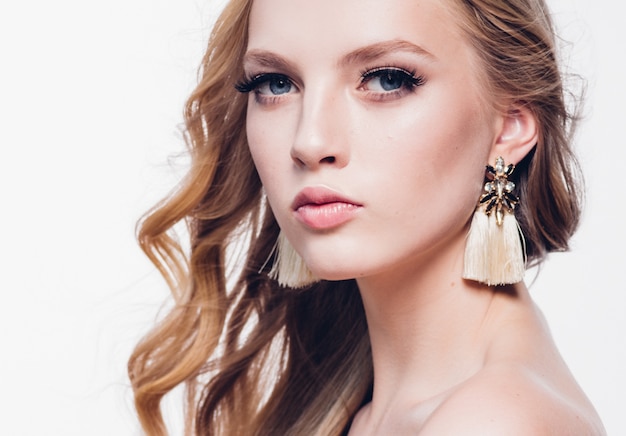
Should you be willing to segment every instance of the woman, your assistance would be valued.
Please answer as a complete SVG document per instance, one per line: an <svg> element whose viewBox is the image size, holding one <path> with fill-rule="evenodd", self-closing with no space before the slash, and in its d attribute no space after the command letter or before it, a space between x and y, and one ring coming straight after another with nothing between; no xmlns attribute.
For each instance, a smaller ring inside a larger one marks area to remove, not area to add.
<svg viewBox="0 0 626 436"><path fill-rule="evenodd" d="M563 362L522 280L525 266L540 262L548 252L566 249L580 214L575 162L567 141L573 118L565 106L550 20L541 0L390 0L383 3L367 0L234 0L226 7L211 36L200 83L187 104L186 119L192 166L179 190L148 214L140 224L139 241L171 285L177 303L165 319L140 343L128 364L140 419L147 434L166 434L158 406L162 397L181 382L187 384L187 433L241 435L533 434L604 435L601 421ZM248 240L239 282L228 282L237 271L226 261L234 257L233 241ZM187 254L169 232L180 221L187 222L191 244Z"/></svg>

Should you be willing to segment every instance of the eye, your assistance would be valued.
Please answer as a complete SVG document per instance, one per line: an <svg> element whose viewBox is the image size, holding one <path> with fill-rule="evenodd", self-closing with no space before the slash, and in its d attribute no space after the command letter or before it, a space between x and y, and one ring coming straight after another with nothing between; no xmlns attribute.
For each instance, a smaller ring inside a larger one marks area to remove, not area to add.
<svg viewBox="0 0 626 436"><path fill-rule="evenodd" d="M403 69L394 67L383 67L367 71L362 74L360 89L377 93L389 93L400 92L404 90L411 91L416 87L421 85L425 82L423 76L417 76L413 73Z"/></svg>
<svg viewBox="0 0 626 436"><path fill-rule="evenodd" d="M256 76L251 79L239 83L235 86L237 90L243 93L246 93L254 91L257 95L268 96L277 96L289 93L294 86L291 80L286 76L282 74L270 73L264 73Z"/></svg>
<svg viewBox="0 0 626 436"><path fill-rule="evenodd" d="M269 77L263 82L257 86L256 90L259 94L270 95L280 95L288 93L291 91L292 85L291 81L285 76L279 75L273 75Z"/></svg>

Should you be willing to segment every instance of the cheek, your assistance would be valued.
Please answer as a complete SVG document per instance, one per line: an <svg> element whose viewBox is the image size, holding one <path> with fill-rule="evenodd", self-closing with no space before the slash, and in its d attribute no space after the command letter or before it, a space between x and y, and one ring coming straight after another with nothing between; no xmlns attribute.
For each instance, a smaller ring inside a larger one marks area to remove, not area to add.
<svg viewBox="0 0 626 436"><path fill-rule="evenodd" d="M434 105L425 105L426 109L415 111L400 111L392 113L389 117L363 123L360 127L362 144L371 143L368 152L379 167L385 167L393 169L397 176L415 176L420 179L431 178L439 179L443 189L451 180L482 173L487 161L493 140L493 133L481 116L474 114L471 106L465 108L457 106L453 111L446 108L440 110ZM358 155L358 146L353 152Z"/></svg>
<svg viewBox="0 0 626 436"><path fill-rule="evenodd" d="M362 125L363 141L371 141L368 171L379 185L388 186L384 199L387 208L397 215L410 214L409 219L418 216L425 222L438 219L445 219L447 213L458 219L470 216L481 191L485 167L493 139L492 133L483 119L473 113L471 105L465 108L457 104L454 112L446 110L449 106L443 105L441 110L434 104L422 111L399 112L381 122ZM380 129L381 124L387 128Z"/></svg>
<svg viewBox="0 0 626 436"><path fill-rule="evenodd" d="M247 141L252 158L268 199L270 206L280 223L282 220L283 211L288 209L291 194L288 190L290 185L285 181L290 175L290 171L293 166L290 154L289 126L285 121L277 122L274 118L258 112L251 114L249 110L246 126Z"/></svg>
<svg viewBox="0 0 626 436"><path fill-rule="evenodd" d="M281 146L279 131L273 123L268 122L262 117L249 110L246 123L246 131L248 144L255 166L264 185L271 185L273 175L275 176L279 173L281 157L284 152Z"/></svg>

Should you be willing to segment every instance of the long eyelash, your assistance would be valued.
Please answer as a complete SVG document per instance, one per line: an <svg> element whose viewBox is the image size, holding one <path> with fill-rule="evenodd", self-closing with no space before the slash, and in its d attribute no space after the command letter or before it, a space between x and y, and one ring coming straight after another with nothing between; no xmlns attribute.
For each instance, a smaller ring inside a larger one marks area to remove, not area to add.
<svg viewBox="0 0 626 436"><path fill-rule="evenodd" d="M249 79L244 79L236 84L235 85L236 90L242 93L248 93L254 91L262 84L268 81L273 78L282 79L287 81L291 80L286 76L281 74L271 73L263 73L255 76Z"/></svg>
<svg viewBox="0 0 626 436"><path fill-rule="evenodd" d="M234 85L236 90L242 93L248 93L254 90L266 79L265 75L261 74L256 76L252 78L247 78L243 79Z"/></svg>
<svg viewBox="0 0 626 436"><path fill-rule="evenodd" d="M367 82L368 80L377 76L384 72L390 71L402 73L405 77L407 84L412 88L420 86L425 83L425 78L423 75L417 76L417 71L410 71L402 68L390 66L385 66L383 67L378 67L366 70L361 72L361 83Z"/></svg>

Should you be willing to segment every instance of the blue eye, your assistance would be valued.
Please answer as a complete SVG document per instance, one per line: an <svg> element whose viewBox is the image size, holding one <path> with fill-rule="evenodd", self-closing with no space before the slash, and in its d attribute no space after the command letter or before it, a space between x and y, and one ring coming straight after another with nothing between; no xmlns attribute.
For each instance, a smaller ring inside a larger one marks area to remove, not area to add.
<svg viewBox="0 0 626 436"><path fill-rule="evenodd" d="M364 90L381 93L387 93L405 89L410 90L423 84L424 80L422 76L416 77L414 73L398 68L383 67L385 68L377 68L366 72L362 74L361 86Z"/></svg>
<svg viewBox="0 0 626 436"><path fill-rule="evenodd" d="M400 88L404 85L405 81L405 75L396 71L388 71L378 76L380 86L383 90L388 91L396 90Z"/></svg>
<svg viewBox="0 0 626 436"><path fill-rule="evenodd" d="M290 92L292 85L290 81L286 77L282 76L277 76L269 78L266 83L258 87L257 90L262 93L261 91L267 88L271 94L277 95L284 94Z"/></svg>
<svg viewBox="0 0 626 436"><path fill-rule="evenodd" d="M287 76L281 74L270 73L266 74L261 74L243 82L239 83L235 86L237 90L243 93L247 93L253 91L257 94L266 95L274 95L274 96L286 94L292 91L293 84Z"/></svg>

